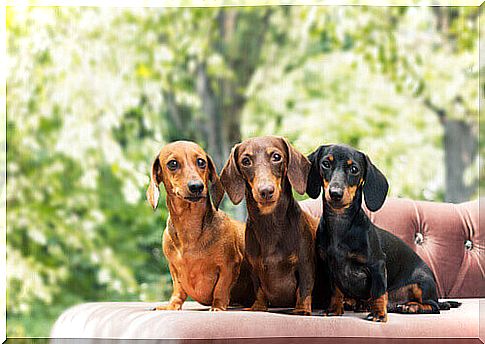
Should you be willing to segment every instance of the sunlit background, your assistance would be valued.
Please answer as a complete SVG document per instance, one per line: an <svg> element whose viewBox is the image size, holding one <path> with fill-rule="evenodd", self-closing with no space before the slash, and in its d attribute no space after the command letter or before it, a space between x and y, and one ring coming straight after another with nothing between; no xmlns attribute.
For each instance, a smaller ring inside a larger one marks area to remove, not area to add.
<svg viewBox="0 0 485 344"><path fill-rule="evenodd" d="M167 215L164 199L155 213L144 199L151 161L164 142L188 138L199 143L211 154L220 170L233 144L249 136L268 134L284 135L306 155L322 143L344 142L365 151L390 180L390 196L437 201L460 202L478 198L480 164L477 156L485 150L478 142L478 101L479 97L478 28L479 9L475 7L291 7L187 8L183 9L7 8L7 49L8 55L7 96L7 205L7 336L47 336L56 317L69 306L86 301L166 301L171 291L170 275L161 250L161 236ZM224 208L240 218L245 210L233 207L226 201Z"/></svg>

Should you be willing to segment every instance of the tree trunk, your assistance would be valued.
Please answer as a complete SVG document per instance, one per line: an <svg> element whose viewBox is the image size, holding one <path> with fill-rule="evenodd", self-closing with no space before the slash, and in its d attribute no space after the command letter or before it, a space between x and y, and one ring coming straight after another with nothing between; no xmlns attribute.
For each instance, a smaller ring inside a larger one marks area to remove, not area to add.
<svg viewBox="0 0 485 344"><path fill-rule="evenodd" d="M444 128L443 144L445 159L445 202L458 203L468 201L477 189L479 180L475 178L468 186L465 182L465 171L471 167L478 153L478 137L476 133L475 128L472 124L463 119L455 119L449 118L446 110L435 105L428 99L424 99L424 105L437 114L440 121ZM456 101L461 102L458 96Z"/></svg>
<svg viewBox="0 0 485 344"><path fill-rule="evenodd" d="M224 147L222 128L222 114L218 105L220 101L214 92L207 73L205 61L197 65L197 79L196 86L197 92L202 102L202 112L206 115L208 131L207 144L207 149L213 160L218 170L220 170L225 162Z"/></svg>
<svg viewBox="0 0 485 344"><path fill-rule="evenodd" d="M463 120L449 119L447 118L443 120L444 128L445 173L446 186L445 195L445 202L458 203L468 201L476 190L478 185L476 179L469 185L465 185L464 172L472 166L478 152L478 145L477 138L472 126Z"/></svg>

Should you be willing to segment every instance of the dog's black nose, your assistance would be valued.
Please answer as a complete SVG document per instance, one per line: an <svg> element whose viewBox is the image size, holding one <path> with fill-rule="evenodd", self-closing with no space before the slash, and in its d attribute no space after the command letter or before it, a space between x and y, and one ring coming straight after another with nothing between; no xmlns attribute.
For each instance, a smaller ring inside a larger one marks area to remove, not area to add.
<svg viewBox="0 0 485 344"><path fill-rule="evenodd" d="M188 187L190 191L191 192L195 194L200 194L204 189L204 184L200 181L198 180L188 181Z"/></svg>
<svg viewBox="0 0 485 344"><path fill-rule="evenodd" d="M273 196L275 190L274 186L270 185L267 185L260 187L258 190L260 194L261 197L265 200L270 200Z"/></svg>
<svg viewBox="0 0 485 344"><path fill-rule="evenodd" d="M342 199L343 195L343 189L335 187L331 187L329 191L331 199L335 201L339 201Z"/></svg>

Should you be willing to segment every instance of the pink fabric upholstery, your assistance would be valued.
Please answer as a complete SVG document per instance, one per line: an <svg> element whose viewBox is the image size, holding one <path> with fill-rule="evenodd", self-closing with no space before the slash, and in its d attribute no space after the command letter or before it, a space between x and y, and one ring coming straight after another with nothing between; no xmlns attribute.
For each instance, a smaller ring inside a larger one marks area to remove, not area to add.
<svg viewBox="0 0 485 344"><path fill-rule="evenodd" d="M388 199L378 212L372 213L366 209L365 210L373 223L382 228L391 232L399 237L415 250L434 272L437 280L439 296L445 298L468 297L485 297L485 284L483 283L485 275L485 256L484 237L479 224L479 201L472 201L456 205L454 204L419 201L414 201L407 199ZM306 200L300 203L303 209L311 213L316 217L320 217L322 210L321 198L314 200Z"/></svg>
<svg viewBox="0 0 485 344"><path fill-rule="evenodd" d="M383 338L403 338L411 339L419 337L432 338L440 338L479 337L479 304L477 299L466 299L460 308L432 315L412 315L390 314L387 324L369 322L363 319L367 313L358 313L348 312L341 317L311 316L307 317L267 312L253 312L237 310L230 310L226 312L209 312L208 308L193 302L184 302L183 311L152 311L146 310L158 303L131 302L127 303L90 303L76 306L63 313L54 326L50 337L61 338L85 338L94 337L99 338L152 339L156 338L177 339L267 338L290 337L294 338L311 337L358 337L370 339Z"/></svg>

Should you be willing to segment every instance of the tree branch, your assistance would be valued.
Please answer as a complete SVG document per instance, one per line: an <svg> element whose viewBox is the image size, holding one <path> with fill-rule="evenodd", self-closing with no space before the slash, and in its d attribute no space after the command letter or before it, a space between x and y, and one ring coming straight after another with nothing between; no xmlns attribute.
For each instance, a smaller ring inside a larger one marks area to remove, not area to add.
<svg viewBox="0 0 485 344"><path fill-rule="evenodd" d="M440 121L440 123L444 123L446 119L446 110L437 106L431 102L432 101L428 98L424 99L423 103L425 106L426 107L435 113L438 117Z"/></svg>

